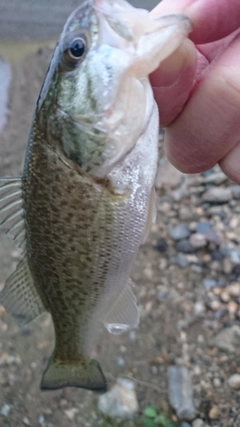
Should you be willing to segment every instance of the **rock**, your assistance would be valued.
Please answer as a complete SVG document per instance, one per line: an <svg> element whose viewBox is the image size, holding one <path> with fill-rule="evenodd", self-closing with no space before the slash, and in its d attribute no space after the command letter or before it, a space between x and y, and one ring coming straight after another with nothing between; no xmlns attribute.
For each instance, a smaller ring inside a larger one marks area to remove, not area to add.
<svg viewBox="0 0 240 427"><path fill-rule="evenodd" d="M215 388L219 388L222 384L220 379L218 378L214 378L213 380L213 384Z"/></svg>
<svg viewBox="0 0 240 427"><path fill-rule="evenodd" d="M194 305L194 314L197 316L201 316L204 312L205 314L205 304L201 301L197 301Z"/></svg>
<svg viewBox="0 0 240 427"><path fill-rule="evenodd" d="M240 283L236 282L226 287L226 291L230 296L235 297L240 297Z"/></svg>
<svg viewBox="0 0 240 427"><path fill-rule="evenodd" d="M233 375L228 379L228 383L230 387L237 390L238 389L240 389L240 376L239 374L235 374Z"/></svg>
<svg viewBox="0 0 240 427"><path fill-rule="evenodd" d="M178 254L175 260L176 264L177 264L181 267L184 268L188 266L189 264L188 257L187 259L186 255L179 253L181 254Z"/></svg>
<svg viewBox="0 0 240 427"><path fill-rule="evenodd" d="M206 246L207 244L207 240L203 234L197 233L195 233L191 235L189 241L192 246L192 247L197 248L201 248Z"/></svg>
<svg viewBox="0 0 240 427"><path fill-rule="evenodd" d="M190 424L186 422L182 422L181 427L191 427L191 425Z"/></svg>
<svg viewBox="0 0 240 427"><path fill-rule="evenodd" d="M195 419L192 423L192 427L205 427L205 423L202 419L198 418L199 419Z"/></svg>
<svg viewBox="0 0 240 427"><path fill-rule="evenodd" d="M68 409L64 411L64 412L68 419L72 420L71 421L73 420L75 416L79 411L78 409L73 407L73 408Z"/></svg>
<svg viewBox="0 0 240 427"><path fill-rule="evenodd" d="M230 301L230 297L229 293L225 290L224 290L220 293L220 297L223 302L228 303Z"/></svg>
<svg viewBox="0 0 240 427"><path fill-rule="evenodd" d="M106 415L114 419L119 418L125 420L133 418L138 409L138 404L134 387L134 383L127 379L119 378L116 383L109 392L104 394L99 397L98 406L99 410Z"/></svg>
<svg viewBox="0 0 240 427"><path fill-rule="evenodd" d="M237 247L229 251L229 257L232 263L235 264L239 265L240 263L240 247Z"/></svg>
<svg viewBox="0 0 240 427"><path fill-rule="evenodd" d="M237 312L238 308L238 304L234 301L229 301L227 305L227 309L229 313L235 314Z"/></svg>
<svg viewBox="0 0 240 427"><path fill-rule="evenodd" d="M210 279L204 279L203 282L203 284L206 290L209 291L214 287L216 286L217 282L216 280Z"/></svg>
<svg viewBox="0 0 240 427"><path fill-rule="evenodd" d="M190 235L190 231L188 226L186 223L182 223L172 228L169 233L171 238L174 240L178 241L179 240L188 238Z"/></svg>
<svg viewBox="0 0 240 427"><path fill-rule="evenodd" d="M209 414L209 418L212 420L215 420L219 418L220 414L220 412L219 408L215 405L210 409L208 416Z"/></svg>
<svg viewBox="0 0 240 427"><path fill-rule="evenodd" d="M188 420L192 420L195 415L195 410L193 402L193 391L191 377L189 372L187 368L183 366L169 366L168 369L168 393L169 401L171 405L175 410L177 415L180 419Z"/></svg>
<svg viewBox="0 0 240 427"><path fill-rule="evenodd" d="M205 202L216 203L225 203L230 201L232 197L232 192L231 188L225 188L219 187L221 188L213 187L212 187L203 194L203 199Z"/></svg>
<svg viewBox="0 0 240 427"><path fill-rule="evenodd" d="M232 194L235 199L240 199L240 185L234 185L230 188L232 189Z"/></svg>
<svg viewBox="0 0 240 427"><path fill-rule="evenodd" d="M197 224L196 228L196 232L199 233L203 234L210 230L212 227L211 223L207 222L205 222Z"/></svg>
<svg viewBox="0 0 240 427"><path fill-rule="evenodd" d="M41 414L38 418L38 423L43 426L45 423L45 417L42 415Z"/></svg>
<svg viewBox="0 0 240 427"><path fill-rule="evenodd" d="M117 358L117 363L119 367L124 367L125 366L125 362L124 358L120 357Z"/></svg>
<svg viewBox="0 0 240 427"><path fill-rule="evenodd" d="M221 308L221 302L220 304L219 300L214 300L210 302L209 305L210 309L214 311L219 311Z"/></svg>
<svg viewBox="0 0 240 427"><path fill-rule="evenodd" d="M212 260L221 261L225 258L226 255L221 251L219 250L214 250L211 252L211 256Z"/></svg>
<svg viewBox="0 0 240 427"><path fill-rule="evenodd" d="M203 182L206 184L212 184L219 185L227 180L227 176L221 171L219 171L219 172L208 175L203 178Z"/></svg>
<svg viewBox="0 0 240 427"><path fill-rule="evenodd" d="M234 353L240 345L240 327L236 325L233 326L229 328L226 328L222 329L212 340L210 344L217 347L221 350L226 351L230 353Z"/></svg>
<svg viewBox="0 0 240 427"><path fill-rule="evenodd" d="M11 409L9 405L5 404L2 408L0 412L0 415L7 417L8 417L9 414Z"/></svg>
<svg viewBox="0 0 240 427"><path fill-rule="evenodd" d="M176 247L177 251L184 253L190 253L194 252L194 248L190 243L188 239L183 239L179 241L178 240Z"/></svg>
<svg viewBox="0 0 240 427"><path fill-rule="evenodd" d="M157 243L156 245L156 249L161 253L164 253L166 251L167 247L167 243L165 239L161 238L160 238Z"/></svg>

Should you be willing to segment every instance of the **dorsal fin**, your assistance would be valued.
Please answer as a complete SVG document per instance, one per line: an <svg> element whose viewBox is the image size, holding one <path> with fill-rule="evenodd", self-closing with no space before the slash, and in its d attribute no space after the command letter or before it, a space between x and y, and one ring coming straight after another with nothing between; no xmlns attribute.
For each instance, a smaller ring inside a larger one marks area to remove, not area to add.
<svg viewBox="0 0 240 427"><path fill-rule="evenodd" d="M18 244L19 247L24 248L25 246L25 234L24 219L22 203L22 179L19 177L15 178L0 178L0 226L4 229L6 233L12 236L14 241Z"/></svg>

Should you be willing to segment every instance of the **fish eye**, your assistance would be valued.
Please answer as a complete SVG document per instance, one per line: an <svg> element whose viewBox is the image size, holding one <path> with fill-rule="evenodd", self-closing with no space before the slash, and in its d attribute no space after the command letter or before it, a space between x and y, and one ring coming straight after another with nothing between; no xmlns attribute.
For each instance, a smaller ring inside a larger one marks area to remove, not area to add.
<svg viewBox="0 0 240 427"><path fill-rule="evenodd" d="M63 52L63 56L66 63L71 66L75 66L78 62L84 58L87 50L87 41L84 36L80 36L75 38L65 45L65 48Z"/></svg>

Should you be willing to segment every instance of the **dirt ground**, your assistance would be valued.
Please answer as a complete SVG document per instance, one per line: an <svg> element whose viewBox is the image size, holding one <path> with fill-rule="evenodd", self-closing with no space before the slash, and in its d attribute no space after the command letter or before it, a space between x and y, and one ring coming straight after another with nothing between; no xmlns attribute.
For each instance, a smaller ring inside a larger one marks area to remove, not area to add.
<svg viewBox="0 0 240 427"><path fill-rule="evenodd" d="M104 370L114 377L127 375L136 378L136 391L140 409L134 421L120 423L103 418L97 408L97 397L93 393L71 388L55 392L40 392L39 385L42 373L53 347L53 335L51 319L45 316L20 330L0 306L0 426L7 427L39 426L52 427L143 426L143 410L150 403L177 426L183 425L168 402L167 383L167 367L172 364L187 366L192 376L196 418L200 418L208 425L217 427L240 426L240 392L229 386L228 379L231 375L240 373L239 353L235 351L222 350L219 345L213 345L212 340L219 332L240 324L239 305L240 299L233 297L232 306L221 295L228 285L239 281L240 268L238 262L228 254L239 247L240 235L239 210L237 196L224 201L204 201L205 193L214 187L233 190L233 184L223 179L220 185L206 181L208 175L187 177L170 168L164 158L160 147L161 166L157 181L158 207L158 218L147 241L141 248L132 273L138 299L142 311L141 322L137 331L118 338L103 333L98 348L98 358ZM17 51L5 45L12 67L12 76L9 105L10 112L8 122L0 136L0 176L20 176L25 148L34 105L51 56L51 49L34 47L27 49L23 46L20 57ZM207 237L206 244L199 248L193 246L187 252L180 249L179 242L170 235L171 228L179 224L188 224L190 234L194 234L199 224L207 222L212 226L219 239ZM10 239L2 233L0 240L0 282L3 283L18 261L19 255ZM218 174L218 170L209 172L209 176ZM67 410L75 408L74 415Z"/></svg>

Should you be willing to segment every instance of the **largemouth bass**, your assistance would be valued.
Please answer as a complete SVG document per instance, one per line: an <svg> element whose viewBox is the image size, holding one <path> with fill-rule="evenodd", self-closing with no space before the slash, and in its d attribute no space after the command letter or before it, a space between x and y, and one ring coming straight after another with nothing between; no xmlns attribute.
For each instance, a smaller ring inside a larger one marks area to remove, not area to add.
<svg viewBox="0 0 240 427"><path fill-rule="evenodd" d="M12 314L20 324L26 324L45 311L51 314L55 331L55 348L42 378L41 389L46 390L72 386L104 392L107 388L107 382L98 362L90 357L101 323L112 333L120 333L138 326L139 314L129 277L139 246L147 235L155 216L154 183L157 164L159 118L148 76L160 63L177 48L190 29L188 18L181 15L169 15L157 19L144 10L132 8L125 0L86 0L69 17L61 35L38 99L29 138L22 178L1 179L0 191L2 224L23 250L23 257L16 270L7 280L0 301L8 312Z"/></svg>

